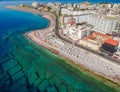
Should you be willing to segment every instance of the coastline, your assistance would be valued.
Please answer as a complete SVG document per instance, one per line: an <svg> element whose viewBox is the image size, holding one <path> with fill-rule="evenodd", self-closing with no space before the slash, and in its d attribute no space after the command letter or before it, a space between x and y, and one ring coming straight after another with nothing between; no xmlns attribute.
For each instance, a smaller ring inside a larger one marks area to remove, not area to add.
<svg viewBox="0 0 120 92"><path fill-rule="evenodd" d="M105 78L92 72L83 66L81 65L76 64L73 60L61 54L54 49L46 47L44 43L44 45L42 44L38 44L40 43L35 42L35 40L32 40L32 38L30 36L26 35L25 36L34 43L41 46L49 51L50 51L55 54L53 55L56 55L58 59L59 58L62 62L63 63L64 63L68 65L69 66L70 66L78 72L81 72L86 75L90 77L91 78L103 83L103 84L108 85L108 86L113 88L118 90L116 91L119 92L120 88L119 89L119 85L114 82L112 82L112 81Z"/></svg>
<svg viewBox="0 0 120 92"><path fill-rule="evenodd" d="M55 18L51 18L50 15L50 14L44 12L40 12L26 8L27 9L22 8L10 7L6 7L9 8L19 10L30 12L37 14L42 14L42 16L50 21L50 25L46 28L41 30L35 30L34 32L34 30L31 32L25 34L26 37L30 39L37 44L51 51L59 56L64 60L67 61L65 63L69 64L75 68L79 69L79 71L82 67L83 69L84 70L93 75L95 78L96 74L92 74L93 73L91 72L83 66L81 65L76 64L74 61L60 53L61 52L57 51L57 49L49 45L43 41L42 41L36 36L36 32L39 31L44 31L48 29L49 29L51 32L55 25L54 19L55 21ZM104 81L105 79L100 78L100 80ZM105 84L107 84L106 82ZM109 83L109 80L108 81Z"/></svg>

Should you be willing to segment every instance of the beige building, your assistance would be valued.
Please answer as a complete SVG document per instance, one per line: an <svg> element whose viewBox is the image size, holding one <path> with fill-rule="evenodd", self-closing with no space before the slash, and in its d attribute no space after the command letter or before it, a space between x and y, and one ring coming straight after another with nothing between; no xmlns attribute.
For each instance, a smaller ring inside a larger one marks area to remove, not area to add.
<svg viewBox="0 0 120 92"><path fill-rule="evenodd" d="M91 48L91 49L95 50L99 50L99 49L102 45L103 42L108 39L112 39L112 37L108 35L97 32L93 32L92 35L87 36L86 38L82 39L79 40L79 44L85 47Z"/></svg>
<svg viewBox="0 0 120 92"><path fill-rule="evenodd" d="M102 43L97 40L96 38L91 35L87 36L86 38L82 39L79 40L79 44L82 46L95 50L99 50L100 46L101 48Z"/></svg>

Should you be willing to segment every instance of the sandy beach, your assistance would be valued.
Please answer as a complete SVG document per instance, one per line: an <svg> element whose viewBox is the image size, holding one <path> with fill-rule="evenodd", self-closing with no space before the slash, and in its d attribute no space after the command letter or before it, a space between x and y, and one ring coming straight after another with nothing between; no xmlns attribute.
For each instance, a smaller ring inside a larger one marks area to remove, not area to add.
<svg viewBox="0 0 120 92"><path fill-rule="evenodd" d="M42 16L43 17L49 20L50 22L49 26L47 28L39 30L34 30L30 32L24 34L26 37L30 39L37 44L51 51L59 56L61 56L59 57L64 59L62 60L66 60L66 63L74 67L75 68L76 68L81 71L81 69L85 71L87 71L86 75L93 77L99 80L100 81L104 81L105 84L108 84L114 87L118 87L117 86L116 84L112 84L109 80L107 80L101 76L97 75L93 73L83 66L79 64L79 65L74 62L73 60L66 56L63 55L65 54L60 53L55 47L51 46L51 45L50 43L46 41L46 38L42 38L44 34L45 35L45 37L48 32L53 32L53 31L55 27L55 23L56 25L55 21L56 19L55 15L51 14L53 13L46 12L42 12L34 9L28 8L19 7L13 6L7 6L7 8L19 10L23 11L30 12L37 14L41 14ZM39 32L42 36L40 37L41 36L37 34L39 34Z"/></svg>

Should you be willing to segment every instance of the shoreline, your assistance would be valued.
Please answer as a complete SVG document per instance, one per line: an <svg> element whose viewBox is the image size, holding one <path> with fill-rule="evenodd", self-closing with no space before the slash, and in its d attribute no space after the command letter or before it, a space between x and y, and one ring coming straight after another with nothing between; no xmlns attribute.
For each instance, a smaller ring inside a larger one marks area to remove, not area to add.
<svg viewBox="0 0 120 92"><path fill-rule="evenodd" d="M50 22L49 26L47 28L40 30L42 29L38 30L34 30L30 32L24 34L25 36L37 44L41 46L54 53L58 55L59 57L60 55L61 60L65 60L65 64L66 63L72 66L80 71L81 67L82 69L83 70L88 72L86 73L89 73L92 78L93 76L96 80L96 77L100 77L98 78L97 79L101 81L102 80L102 81L106 80L108 82L112 85L111 81L112 82L112 81L105 79L107 78L101 79L103 78L103 77L93 73L94 72L89 71L88 69L81 65L79 65L76 63L71 59L65 56L54 48L43 41L41 41L40 38L39 40L37 36L36 38L36 31L43 31L49 29L50 31L50 28L52 32L52 28L54 28L55 24L56 23L52 20L56 18L51 19L51 17L49 17L50 15L49 16L45 15L49 13L37 12L34 10L31 11L31 9L26 8L26 10L22 10L25 8L21 8L21 9L17 7L18 8L14 7L7 7L7 8L19 10L25 11L37 14L42 14L42 18L43 17L49 20ZM107 83L103 82L106 84L109 84ZM115 84L117 83L112 83L114 84ZM115 88L115 85L114 86Z"/></svg>
<svg viewBox="0 0 120 92"><path fill-rule="evenodd" d="M34 43L41 46L42 47L56 55L58 59L59 57L59 59L63 61L61 62L67 64L67 65L72 67L74 69L78 71L76 72L81 72L87 76L96 80L97 81L101 82L106 85L110 87L114 87L112 88L117 89L119 90L119 86L120 87L117 83L113 82L110 80L103 77L92 72L88 69L81 65L76 64L73 60L63 55L58 52L57 52L53 49L52 48L48 48L48 46L46 49L46 46L41 44L41 45L33 40L29 37L26 35L24 36L26 37Z"/></svg>

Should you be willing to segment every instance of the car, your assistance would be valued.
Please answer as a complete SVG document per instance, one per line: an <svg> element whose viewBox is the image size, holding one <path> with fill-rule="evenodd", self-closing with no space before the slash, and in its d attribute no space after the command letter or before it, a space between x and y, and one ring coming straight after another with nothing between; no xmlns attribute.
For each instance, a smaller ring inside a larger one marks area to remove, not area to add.
<svg viewBox="0 0 120 92"><path fill-rule="evenodd" d="M114 54L112 57L117 60L120 60L120 55L118 54Z"/></svg>

